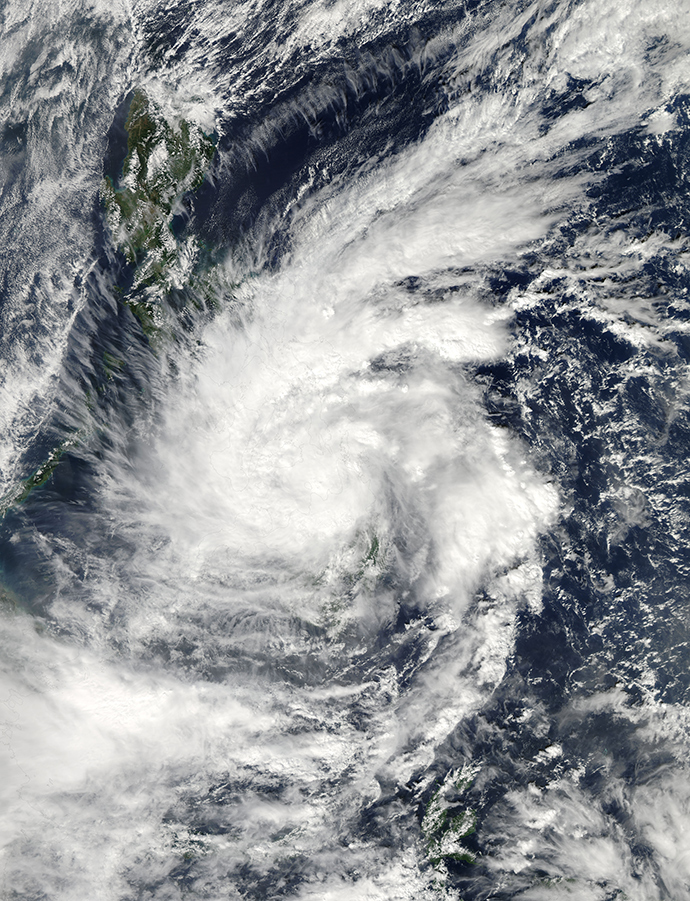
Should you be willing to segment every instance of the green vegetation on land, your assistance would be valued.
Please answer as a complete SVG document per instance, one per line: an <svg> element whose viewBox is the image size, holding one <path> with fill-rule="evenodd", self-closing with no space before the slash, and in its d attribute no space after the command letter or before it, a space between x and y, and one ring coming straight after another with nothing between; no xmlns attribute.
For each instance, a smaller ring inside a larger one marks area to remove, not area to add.
<svg viewBox="0 0 690 901"><path fill-rule="evenodd" d="M132 286L122 298L138 318L144 331L150 338L155 336L165 321L165 297L173 288L182 286L189 276L190 242L180 242L172 231L173 219L185 196L197 190L203 182L215 152L215 143L198 125L183 120L171 125L156 106L141 88L134 93L125 125L128 137L128 147L120 178L115 182L107 175L102 182L101 195L109 231L115 244L135 270Z"/></svg>
<svg viewBox="0 0 690 901"><path fill-rule="evenodd" d="M33 490L42 486L48 481L69 448L78 444L85 438L85 433L80 431L72 435L63 441L52 450L44 462L28 477L15 483L0 499L0 519L4 517L8 510L22 503L30 494Z"/></svg>
<svg viewBox="0 0 690 901"><path fill-rule="evenodd" d="M133 95L125 125L128 137L127 152L120 177L115 180L106 175L100 189L107 225L114 242L134 269L132 285L128 290L116 289L118 294L138 319L149 340L157 339L166 321L166 298L171 290L191 283L205 300L212 297L212 286L207 278L202 285L194 272L195 247L193 240L181 241L172 233L172 222L185 197L200 188L215 152L215 143L198 125L183 120L170 124L159 109L140 88ZM0 520L12 508L22 503L36 489L47 483L69 448L83 441L88 432L80 430L59 443L32 474L14 484L0 499ZM105 352L103 356L104 381L96 387L95 394L104 394L109 381L126 366L125 361ZM89 390L86 397L87 409L93 410L95 395Z"/></svg>
<svg viewBox="0 0 690 901"><path fill-rule="evenodd" d="M464 845L462 841L474 833L476 828L476 811L471 808L464 809L452 816L450 810L461 805L462 795L471 784L476 774L476 768L465 765L460 772L452 771L429 800L421 826L427 845L427 852L430 863L435 866L442 866L444 861L451 860L470 864L475 862L475 854Z"/></svg>

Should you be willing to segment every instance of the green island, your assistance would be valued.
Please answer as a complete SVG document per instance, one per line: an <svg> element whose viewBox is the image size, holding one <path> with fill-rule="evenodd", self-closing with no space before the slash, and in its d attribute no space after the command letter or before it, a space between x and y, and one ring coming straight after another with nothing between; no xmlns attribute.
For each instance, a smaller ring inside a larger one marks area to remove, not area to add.
<svg viewBox="0 0 690 901"><path fill-rule="evenodd" d="M125 126L127 137L127 150L120 177L114 181L109 175L104 178L100 190L108 229L115 245L135 269L132 286L121 298L138 319L149 339L155 338L165 321L165 298L173 288L182 286L192 274L194 250L189 241L181 242L172 230L174 215L180 211L183 198L197 190L203 183L216 150L214 140L196 124L182 120L176 123L167 122L161 111L141 88L133 93Z"/></svg>
<svg viewBox="0 0 690 901"><path fill-rule="evenodd" d="M194 237L181 241L175 235L172 228L174 216L183 209L183 201L203 184L216 149L214 141L197 124L181 120L171 124L143 89L137 89L132 96L126 121L127 151L119 178L105 176L99 188L107 227L114 243L134 270L131 287L116 289L121 301L134 313L153 348L173 330L167 299L171 291L190 284L210 307L213 293L209 278L199 278L197 274L197 248ZM47 483L69 448L82 443L94 430L80 429L56 445L38 468L27 477L17 481L0 498L0 520L13 508L23 503L33 491ZM97 395L104 394L112 377L126 366L125 362L107 353L103 354L101 383L86 395L86 407L92 411Z"/></svg>
<svg viewBox="0 0 690 901"><path fill-rule="evenodd" d="M314 576L309 583L311 587L331 586L332 594L322 605L322 625L329 630L333 637L340 636L350 626L349 610L353 599L359 592L371 590L386 569L387 549L384 537L377 534L375 523L370 523L368 527L358 529L341 558Z"/></svg>
<svg viewBox="0 0 690 901"><path fill-rule="evenodd" d="M42 464L28 477L15 483L11 487L0 499L0 520L4 517L9 509L22 503L34 489L41 487L49 480L65 453L72 447L80 443L87 436L83 430L71 435L52 450Z"/></svg>
<svg viewBox="0 0 690 901"><path fill-rule="evenodd" d="M476 810L468 808L452 816L449 810L462 804L462 796L468 787L472 784L477 768L466 764L461 771L451 771L429 800L421 826L422 832L426 840L428 860L433 866L440 867L448 860L470 864L475 863L476 855L464 845L462 840L476 832Z"/></svg>

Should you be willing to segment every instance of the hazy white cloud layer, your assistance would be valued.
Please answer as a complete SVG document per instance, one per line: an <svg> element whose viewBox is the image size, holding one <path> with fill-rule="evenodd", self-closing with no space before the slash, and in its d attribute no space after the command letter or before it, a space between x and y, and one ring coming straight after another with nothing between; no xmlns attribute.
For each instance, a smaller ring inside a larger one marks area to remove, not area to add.
<svg viewBox="0 0 690 901"><path fill-rule="evenodd" d="M444 81L448 105L423 138L352 173L308 190L289 209L268 215L218 267L218 314L200 330L194 350L173 350L177 374L156 398L155 418L111 435L91 460L97 481L81 535L18 533L17 541L34 541L55 586L50 611L55 628L40 629L28 615L3 611L0 661L0 884L8 900L239 899L242 867L274 880L264 897L280 897L293 858L311 877L294 891L303 900L444 898L418 832L388 843L357 837L358 818L385 790L419 776L456 723L484 702L505 672L520 606L539 608L542 576L538 539L557 519L560 495L515 437L491 423L469 369L501 358L510 346L512 306L492 304L483 282L486 267L516 265L576 209L586 211L593 177L562 174L584 154L579 139L603 139L639 125L656 141L674 124L663 106L686 84L690 21L681 3L575 3L489 4L447 26L405 63ZM132 8L59 4L59 14L37 6L30 17L8 6L0 63L7 72L40 41L46 46L27 77L46 81L28 110L27 176L13 175L1 198L4 231L25 178L35 194L15 250L43 236L25 265L32 298L15 289L3 323L39 314L49 336L4 353L0 479L13 480L13 462L43 415L31 398L49 396L80 296L70 296L74 270L88 269L93 227L77 210L96 199L104 134L117 99L140 78L169 110L215 128L218 109L241 108L297 78L292 55L327 62L341 37L357 41L384 33L394 17L419 17L421 3L284 3L275 17L263 3L197 4L184 13L179 46L195 31L193 48L143 72L140 55L146 20L174 13L175 4L134 3ZM633 872L627 835L590 804L575 772L564 772L547 787L514 792L504 801L503 842L491 866L514 874L536 857L552 884L525 883L521 898L605 899L611 881L635 901L684 897L690 880L690 857L681 839L690 827L690 782L682 765L624 797L631 823L654 851L654 865ZM541 103L570 77L591 80L587 106L547 123ZM636 272L645 250L597 236L601 271ZM275 117L253 131L253 152L316 94L272 106ZM232 32L250 48L243 79L233 82L220 62ZM265 266L273 231L288 224L290 245L277 267ZM586 238L553 264L568 278ZM678 730L664 739L681 753L683 713L665 713ZM79 113L82 94L95 109L86 135ZM661 710L652 707L634 728L653 730ZM56 70L75 67L79 98ZM660 892L653 867L663 867L667 895ZM613 302L597 316L621 319ZM96 50L82 36L100 28ZM612 773L610 792L624 791Z"/></svg>
<svg viewBox="0 0 690 901"><path fill-rule="evenodd" d="M133 76L131 23L126 4L77 2L7 3L0 12L1 45L0 50L0 129L6 139L0 161L0 242L3 247L3 300L0 312L0 353L4 364L0 373L0 493L17 478L16 465L20 451L29 444L50 411L69 331L84 298L74 282L75 275L85 276L90 268L94 233L92 214L112 112Z"/></svg>

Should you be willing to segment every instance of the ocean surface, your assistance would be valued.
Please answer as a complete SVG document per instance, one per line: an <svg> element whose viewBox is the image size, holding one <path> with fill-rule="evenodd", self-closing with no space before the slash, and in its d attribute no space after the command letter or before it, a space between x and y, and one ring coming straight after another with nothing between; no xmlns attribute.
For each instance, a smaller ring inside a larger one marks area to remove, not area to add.
<svg viewBox="0 0 690 901"><path fill-rule="evenodd" d="M5 901L442 901L684 901L690 893L690 4L683 0L4 0L0 5L0 897Z"/></svg>

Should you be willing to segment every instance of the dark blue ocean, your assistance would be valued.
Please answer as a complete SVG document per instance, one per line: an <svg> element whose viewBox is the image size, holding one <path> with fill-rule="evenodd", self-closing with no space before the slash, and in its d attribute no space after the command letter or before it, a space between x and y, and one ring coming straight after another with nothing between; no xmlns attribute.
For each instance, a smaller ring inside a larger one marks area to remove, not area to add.
<svg viewBox="0 0 690 901"><path fill-rule="evenodd" d="M509 901L681 901L690 897L690 12L687 0L482 0L5 0L0 6L0 897L5 901Z"/></svg>

